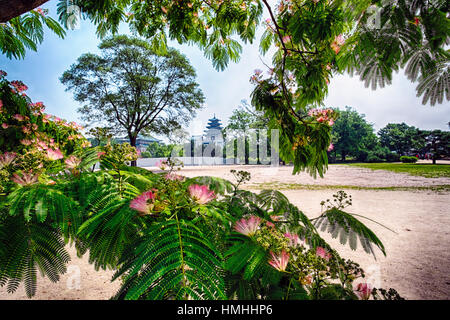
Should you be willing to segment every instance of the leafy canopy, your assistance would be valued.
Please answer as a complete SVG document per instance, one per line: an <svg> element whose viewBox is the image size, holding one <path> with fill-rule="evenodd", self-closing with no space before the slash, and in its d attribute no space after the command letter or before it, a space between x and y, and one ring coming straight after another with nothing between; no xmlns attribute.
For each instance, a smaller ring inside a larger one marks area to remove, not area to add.
<svg viewBox="0 0 450 320"><path fill-rule="evenodd" d="M343 161L349 156L358 157L362 150L372 150L377 143L377 137L373 131L373 127L365 120L364 115L359 114L357 111L347 106L346 109L339 112L339 117L333 127L333 139L334 151L341 155Z"/></svg>
<svg viewBox="0 0 450 320"><path fill-rule="evenodd" d="M423 96L423 103L443 103L445 99L449 100L449 53L445 48L449 39L448 3L444 0L425 1L407 0L396 1L346 0L282 0L276 5L266 0L245 0L139 1L127 0L115 1L59 0L58 5L59 21L68 29L76 17L69 8L72 4L80 10L82 18L92 21L97 27L97 36L102 37L117 33L120 22L127 22L133 32L148 39L151 46L156 52L166 52L168 39L198 45L218 70L223 70L229 63L238 61L242 48L240 44L254 41L257 26L262 24L266 29L260 41L261 52L266 53L273 45L277 48L270 67L271 77L263 79L260 73L253 80L257 86L252 95L252 104L270 119L269 128L280 130L281 157L294 163L294 173L307 169L313 176L323 175L327 168L326 152L331 142L330 128L306 118L309 108L321 106L328 92L328 84L334 75L346 72L359 75L366 85L375 89L391 82L393 72L403 68L411 81L418 83L417 96ZM263 8L267 10L269 18L261 23Z"/></svg>
<svg viewBox="0 0 450 320"><path fill-rule="evenodd" d="M130 140L131 145L135 146L137 136L141 133L160 133L167 134L185 124L195 115L195 111L201 107L204 100L203 94L195 80L196 74L194 69L183 55L174 49L170 49L164 54L156 54L147 42L136 38L132 38L122 35L106 39L98 46L101 50L101 56L89 53L82 55L62 76L60 80L67 86L67 90L73 90L75 99L85 105L79 109L83 119L90 124L105 122L117 131L125 133Z"/></svg>

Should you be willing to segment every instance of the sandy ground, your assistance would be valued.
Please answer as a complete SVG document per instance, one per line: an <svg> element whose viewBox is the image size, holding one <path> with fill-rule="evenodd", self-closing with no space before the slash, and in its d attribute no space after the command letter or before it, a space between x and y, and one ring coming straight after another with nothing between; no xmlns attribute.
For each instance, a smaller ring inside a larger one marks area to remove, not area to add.
<svg viewBox="0 0 450 320"><path fill-rule="evenodd" d="M450 192L416 191L395 191L347 190L353 199L353 206L346 211L360 214L380 222L394 231L392 232L370 221L364 221L378 236L384 244L387 252L386 258L379 251L376 260L359 248L355 251L324 234L325 238L335 245L343 257L357 261L366 271L367 281L378 287L395 288L406 299L450 299ZM292 175L292 167L230 166L200 167L184 167L181 173L190 177L202 175L210 175L232 179L231 169L251 171L252 177L250 185L268 182L325 185L345 185L371 187L412 187L450 184L450 178L424 178L384 171L377 171L339 165L331 166L324 178L313 179L306 174ZM37 295L33 299L109 299L118 289L119 284L110 282L112 271L95 271L86 256L81 259L77 258L73 250L69 249L72 255L68 271L58 283L52 283L46 279L39 279ZM281 191L311 218L320 214L320 201L330 198L337 190L291 190ZM8 294L5 287L0 288L0 299L26 299L22 285L14 294Z"/></svg>

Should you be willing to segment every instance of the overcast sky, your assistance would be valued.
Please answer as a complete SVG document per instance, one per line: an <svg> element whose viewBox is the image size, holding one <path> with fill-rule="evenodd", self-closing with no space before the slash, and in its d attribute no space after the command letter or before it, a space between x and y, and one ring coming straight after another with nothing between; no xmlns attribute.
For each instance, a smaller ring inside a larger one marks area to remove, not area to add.
<svg viewBox="0 0 450 320"><path fill-rule="evenodd" d="M71 121L80 121L76 110L81 105L73 100L72 92L67 92L58 79L81 54L89 52L98 53L99 41L95 34L95 29L88 21L82 21L79 30L68 31L65 39L60 39L51 33L46 31L44 43L38 47L38 52L27 52L25 60L10 60L0 55L0 69L7 71L9 80L22 80L29 88L27 94L35 101L42 101L46 106L46 112ZM415 85L409 81L400 73L395 75L391 86L373 91L365 86L357 77L352 78L346 75L336 76L331 80L328 97L325 101L326 107L337 107L342 109L349 106L366 115L367 121L373 124L376 131L389 123L398 123L403 122L424 129L437 129L448 130L447 124L450 120L450 103L447 102L433 107L421 104L421 98L416 98ZM206 97L205 105L189 128L189 134L201 134L208 119L215 114L224 124L243 98L249 101L253 88L248 79L256 68L266 70L261 59L270 64L271 56L260 57L258 46L259 35L253 44L243 46L243 52L239 63L231 63L226 70L221 72L214 70L210 61L206 59L198 48L170 43L187 56L197 72L198 82ZM43 7L50 10L50 16L56 18L55 2L51 1ZM120 31L126 33L128 28L124 25Z"/></svg>

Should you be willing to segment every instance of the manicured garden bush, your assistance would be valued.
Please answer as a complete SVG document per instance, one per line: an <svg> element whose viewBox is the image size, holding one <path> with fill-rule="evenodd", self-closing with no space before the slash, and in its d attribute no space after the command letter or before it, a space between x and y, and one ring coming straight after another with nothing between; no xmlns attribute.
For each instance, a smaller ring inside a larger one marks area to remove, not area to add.
<svg viewBox="0 0 450 320"><path fill-rule="evenodd" d="M418 160L418 158L414 156L401 156L400 159L401 162L406 163L416 163Z"/></svg>

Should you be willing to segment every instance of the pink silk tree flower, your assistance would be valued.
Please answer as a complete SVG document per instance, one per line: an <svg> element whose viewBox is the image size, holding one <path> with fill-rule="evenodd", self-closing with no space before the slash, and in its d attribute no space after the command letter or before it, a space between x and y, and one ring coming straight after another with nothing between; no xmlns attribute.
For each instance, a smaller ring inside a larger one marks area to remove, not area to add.
<svg viewBox="0 0 450 320"><path fill-rule="evenodd" d="M298 235L297 234L285 233L284 236L289 239L289 246L294 247L295 247L301 244L301 241Z"/></svg>
<svg viewBox="0 0 450 320"><path fill-rule="evenodd" d="M262 219L256 216L251 216L251 217L247 219L243 218L241 220L237 221L234 230L242 234L249 236L253 235L258 229Z"/></svg>
<svg viewBox="0 0 450 320"><path fill-rule="evenodd" d="M207 186L203 185L201 186L196 184L188 186L188 191L190 195L190 196L195 202L201 205L205 204L216 198L214 191L209 190Z"/></svg>
<svg viewBox="0 0 450 320"><path fill-rule="evenodd" d="M42 8L38 8L34 10L42 16L45 17L45 13Z"/></svg>
<svg viewBox="0 0 450 320"><path fill-rule="evenodd" d="M24 127L26 126L22 127L22 132L25 134L31 134L31 129L28 127Z"/></svg>
<svg viewBox="0 0 450 320"><path fill-rule="evenodd" d="M345 43L345 40L343 36L341 35L337 35L339 36L335 37L335 40L338 45L341 46Z"/></svg>
<svg viewBox="0 0 450 320"><path fill-rule="evenodd" d="M4 129L6 129L10 126L6 123L2 123L2 128Z"/></svg>
<svg viewBox="0 0 450 320"><path fill-rule="evenodd" d="M106 152L100 151L101 152L97 152L97 158L101 158L102 156L106 154Z"/></svg>
<svg viewBox="0 0 450 320"><path fill-rule="evenodd" d="M51 148L47 149L47 157L51 160L55 161L63 158L63 156L62 152L58 149L49 149Z"/></svg>
<svg viewBox="0 0 450 320"><path fill-rule="evenodd" d="M269 264L273 267L279 271L285 271L288 263L289 261L289 254L285 251L283 250L280 255L276 255L271 251L270 253L272 258L269 260Z"/></svg>
<svg viewBox="0 0 450 320"><path fill-rule="evenodd" d="M15 81L11 81L11 85L16 89L18 93L20 93L29 89L28 88L22 81L13 80Z"/></svg>
<svg viewBox="0 0 450 320"><path fill-rule="evenodd" d="M12 117L18 121L23 121L25 120L24 116L23 116L19 114L16 114Z"/></svg>
<svg viewBox="0 0 450 320"><path fill-rule="evenodd" d="M330 46L337 55L340 51L341 47L345 42L345 41L342 35L338 35L340 36L335 37L335 39Z"/></svg>
<svg viewBox="0 0 450 320"><path fill-rule="evenodd" d="M275 226L275 224L271 222L267 221L269 222L266 222L266 226L272 228L276 227Z"/></svg>
<svg viewBox="0 0 450 320"><path fill-rule="evenodd" d="M162 170L166 170L167 168L167 162L165 160L161 160L156 163L156 167L160 168Z"/></svg>
<svg viewBox="0 0 450 320"><path fill-rule="evenodd" d="M330 144L327 150L328 151L330 152L331 151L334 149L334 145L332 144Z"/></svg>
<svg viewBox="0 0 450 320"><path fill-rule="evenodd" d="M65 162L66 165L68 169L74 169L80 165L82 160L73 155L72 155L66 159Z"/></svg>
<svg viewBox="0 0 450 320"><path fill-rule="evenodd" d="M143 214L151 214L151 212L154 206L153 201L155 198L155 196L152 191L148 191L141 194L141 195L134 199L130 202L130 208L131 208L138 211Z"/></svg>
<svg viewBox="0 0 450 320"><path fill-rule="evenodd" d="M354 291L357 296L362 300L368 300L370 297L372 290L372 286L368 283L359 283Z"/></svg>
<svg viewBox="0 0 450 320"><path fill-rule="evenodd" d="M288 35L282 37L282 42L286 44L287 43L291 41L291 37Z"/></svg>
<svg viewBox="0 0 450 320"><path fill-rule="evenodd" d="M19 141L21 142L20 143L26 146L28 146L32 144L32 141L28 139L23 139Z"/></svg>
<svg viewBox="0 0 450 320"><path fill-rule="evenodd" d="M16 173L14 173L11 179L14 182L23 186L28 186L34 184L38 182L38 174L33 174L32 171L27 172L29 173L23 173L22 176L21 176Z"/></svg>
<svg viewBox="0 0 450 320"><path fill-rule="evenodd" d="M13 162L16 157L16 153L12 152L5 152L4 154L0 155L0 168L1 168L5 167L9 165Z"/></svg>
<svg viewBox="0 0 450 320"><path fill-rule="evenodd" d="M331 255L327 250L322 247L318 246L320 247L317 247L316 251L316 255L328 261L331 257Z"/></svg>
<svg viewBox="0 0 450 320"><path fill-rule="evenodd" d="M283 217L276 215L271 215L270 217L274 222L275 220L275 222L280 220ZM267 221L266 224L266 226L273 228L275 227L275 224L269 221Z"/></svg>

